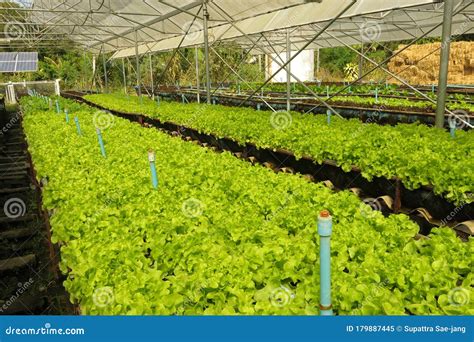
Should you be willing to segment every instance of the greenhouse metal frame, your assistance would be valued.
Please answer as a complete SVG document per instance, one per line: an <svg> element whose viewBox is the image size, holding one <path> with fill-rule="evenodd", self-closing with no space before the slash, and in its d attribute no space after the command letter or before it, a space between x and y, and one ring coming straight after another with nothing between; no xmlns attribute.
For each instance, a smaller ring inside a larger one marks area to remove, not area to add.
<svg viewBox="0 0 474 342"><path fill-rule="evenodd" d="M318 49L327 47L344 46L351 48L363 59L374 65L370 71L364 74L360 71L358 79L346 86L349 87L374 70L380 69L421 95L417 88L383 67L387 60L380 63L371 60L362 52L350 46L354 45L411 39L410 45L396 52L392 57L425 37L442 37L441 54L436 116L436 126L441 127L446 113L453 115L472 128L471 124L446 108L447 68L449 61L449 46L453 36L469 33L473 31L474 5L471 0L400 0L388 2L373 0L345 0L337 6L328 1L291 0L270 2L264 0L236 2L228 0L182 0L178 2L142 0L125 1L95 0L91 1L77 0L52 1L48 0L10 1L22 5L17 8L0 8L0 19L3 25L10 25L13 33L0 40L0 47L33 49L37 47L56 45L58 40L65 37L80 44L96 56L105 53L113 53L111 59L122 59L131 57L135 58L136 83L141 93L140 64L139 56L173 50L173 56L183 47L204 47L206 82L206 102L211 103L211 85L209 73L209 53L217 53L212 44L218 42L234 41L250 54L266 54L280 67L274 74L282 70L299 83L322 104L338 116L337 111L296 77L289 68L290 63L305 49ZM27 21L12 22L5 16L13 11ZM294 54L284 62L278 58L278 54L291 49ZM272 74L262 86L254 90L247 100L257 95L259 90L272 79ZM288 80L286 102L289 110L291 93L290 84ZM238 76L238 71L228 66L232 72ZM196 74L200 72L196 62ZM428 101L435 101L423 95Z"/></svg>

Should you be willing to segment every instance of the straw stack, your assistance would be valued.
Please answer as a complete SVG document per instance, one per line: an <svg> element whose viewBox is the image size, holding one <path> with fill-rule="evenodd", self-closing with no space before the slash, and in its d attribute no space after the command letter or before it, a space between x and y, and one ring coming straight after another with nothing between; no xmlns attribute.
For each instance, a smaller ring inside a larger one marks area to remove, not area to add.
<svg viewBox="0 0 474 342"><path fill-rule="evenodd" d="M388 64L389 70L412 84L421 85L429 85L438 83L440 56L440 43L432 43L428 44L416 45L410 47L393 58ZM451 42L449 70L448 71L448 84L474 84L474 42ZM426 57L425 56L436 50L438 51ZM400 45L399 49L405 48L405 45Z"/></svg>

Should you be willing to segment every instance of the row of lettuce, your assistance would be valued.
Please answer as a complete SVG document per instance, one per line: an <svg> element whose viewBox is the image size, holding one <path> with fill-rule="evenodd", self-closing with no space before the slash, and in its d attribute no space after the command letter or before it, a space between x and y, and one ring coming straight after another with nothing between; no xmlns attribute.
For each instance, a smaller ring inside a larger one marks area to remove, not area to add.
<svg viewBox="0 0 474 342"><path fill-rule="evenodd" d="M228 153L219 154L154 130L146 129L119 118L110 118L108 128L102 131L108 157L102 157L97 141L95 123L98 112L62 99L61 106L78 118L83 135L78 134L72 119L68 124L64 115L49 111L40 99L26 98L21 101L25 116L23 122L38 178L48 180L43 192L45 207L53 213L51 219L53 241L61 244L61 270L68 275L64 285L84 314L317 314L319 294L317 216L319 211L329 208L334 218L332 253L334 307L337 314L473 314L472 310L459 295L472 295L470 265L470 242L462 243L450 229L436 228L428 239L414 240L418 227L402 214L386 218L363 204L350 192L334 193L321 185L308 182L300 176L281 174L238 160ZM147 153L151 148L156 152L159 186L156 190L151 186Z"/></svg>
<svg viewBox="0 0 474 342"><path fill-rule="evenodd" d="M23 98L22 105L24 116L23 123L38 178L49 180L43 191L45 207L53 213L51 219L53 241L61 244L61 270L68 275L64 284L74 302L78 302L83 314L317 314L319 286L318 240L316 226L318 211L329 209L334 217L334 232L332 237L333 301L336 314L474 314L458 294L472 295L470 265L471 242L463 243L447 228L435 228L429 239L414 240L418 227L404 215L385 216L373 211L350 192L333 192L319 184L311 183L298 175L277 174L267 169L240 161L227 152L219 154L152 129L146 129L119 118L110 118L108 128L102 130L107 156L102 158L97 141L95 125L98 113L88 107L61 99L61 106L79 119L82 135L78 134L73 120L66 122L65 115L50 111L39 98ZM155 150L159 182L158 190L151 186L147 154L150 149Z"/></svg>
<svg viewBox="0 0 474 342"><path fill-rule="evenodd" d="M291 88L292 92L301 93L308 93L308 88L314 92L323 96L327 94L333 95L337 93L347 95L375 94L375 91L380 95L407 97L417 97L423 100L423 96L411 89L405 88L392 84L360 84L349 86L332 84L328 85L323 84L319 85L315 84L307 84L303 85L298 83L292 83ZM286 83L269 83L263 86L263 83L255 82L249 82L251 83L235 84L231 85L229 89L235 92L253 91L254 90L261 87L263 91L272 92L286 92L287 87ZM448 100L462 102L471 100L471 96L460 92L458 93L448 93ZM436 88L432 88L431 91L422 90L422 94L436 100Z"/></svg>
<svg viewBox="0 0 474 342"><path fill-rule="evenodd" d="M348 172L354 164L362 170L362 176L370 180L374 177L398 177L407 188L416 189L423 185L432 185L436 193L457 204L469 203L473 202L474 182L474 173L468 171L474 169L474 135L472 131L457 131L454 139L445 131L416 124L400 124L394 127L363 123L356 119L348 120L333 117L329 126L326 116L296 113L261 111L245 108L162 102L158 105L150 99L145 98L140 102L137 97L129 97L121 95L100 94L84 96L90 101L107 108L127 113L142 113L149 117L190 127L209 134L232 139L242 144L251 143L262 148L277 148L289 150L299 157L308 156L319 163L331 159Z"/></svg>

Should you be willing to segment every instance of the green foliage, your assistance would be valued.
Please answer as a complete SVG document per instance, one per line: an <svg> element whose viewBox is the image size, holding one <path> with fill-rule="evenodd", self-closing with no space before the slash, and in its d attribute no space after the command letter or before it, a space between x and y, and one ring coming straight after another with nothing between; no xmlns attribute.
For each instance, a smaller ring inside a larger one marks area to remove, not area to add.
<svg viewBox="0 0 474 342"><path fill-rule="evenodd" d="M465 171L474 169L474 132L458 131L455 140L445 131L416 124L400 124L394 127L374 124L365 124L356 119L347 120L333 117L330 127L326 122L326 115L307 115L294 112L273 114L268 111L258 111L247 108L161 102L160 106L146 98L141 105L137 97L128 97L117 95L88 95L86 98L107 108L125 112L140 113L165 121L174 122L222 137L228 137L242 144L249 142L263 148L280 148L289 150L299 157L307 155L319 163L326 159L333 160L347 172L354 164L362 170L362 176L370 180L374 177L399 177L407 188L416 189L423 185L433 185L435 192L456 203L472 202L474 189L474 173ZM278 130L274 123L280 119L287 120L291 125Z"/></svg>
<svg viewBox="0 0 474 342"><path fill-rule="evenodd" d="M342 315L419 314L474 314L472 306L452 303L452 290L462 286L472 298L472 275L469 271L472 243L462 243L450 229L435 229L430 239L415 241L416 225L403 215L395 215L385 218L377 211L370 216L356 196L346 191L335 193L319 184L309 183L299 176L275 173L259 166L253 166L226 153L219 154L154 130L144 128L117 117L111 126L103 131L108 157L101 157L93 123L95 110L61 99L61 106L80 119L83 135L77 135L74 123L66 124L63 116L48 110L40 99L23 98L24 125L38 178L47 178L48 182L43 191L44 206L53 213L51 220L54 241L61 243L61 270L68 275L64 284L72 299L79 303L83 314L242 315L262 314L299 315L317 314L319 292L317 212L329 208L334 218L334 232L332 238L333 300L335 312ZM147 152L150 148L155 150L160 186L158 190L151 188ZM186 216L182 205L192 197L202 203L202 215Z"/></svg>

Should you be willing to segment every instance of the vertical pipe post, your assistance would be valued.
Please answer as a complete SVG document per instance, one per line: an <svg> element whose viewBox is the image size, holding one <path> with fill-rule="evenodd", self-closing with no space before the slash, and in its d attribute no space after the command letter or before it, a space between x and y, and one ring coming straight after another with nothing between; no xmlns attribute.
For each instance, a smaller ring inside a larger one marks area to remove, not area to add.
<svg viewBox="0 0 474 342"><path fill-rule="evenodd" d="M104 144L103 139L101 132L102 131L98 128L96 128L96 132L98 137L98 140L102 156L105 158L106 157L106 153Z"/></svg>
<svg viewBox="0 0 474 342"><path fill-rule="evenodd" d="M326 95L328 99L329 97L329 86L326 86Z"/></svg>
<svg viewBox="0 0 474 342"><path fill-rule="evenodd" d="M135 32L135 47L136 67L136 75L137 89L138 95L140 99L140 103L142 101L141 84L140 65L138 50L138 34L136 30Z"/></svg>
<svg viewBox="0 0 474 342"><path fill-rule="evenodd" d="M326 113L327 115L327 121L328 127L331 123L331 115L332 113L330 109L327 109Z"/></svg>
<svg viewBox="0 0 474 342"><path fill-rule="evenodd" d="M52 101L50 98L48 101L49 110L51 111L52 109Z"/></svg>
<svg viewBox="0 0 474 342"><path fill-rule="evenodd" d="M286 81L287 90L286 88L287 93L286 95L287 109L288 113L290 111L291 103L290 104L291 90L291 63L288 63L286 69L286 73L287 83ZM290 37L290 33L289 29L287 29L286 34L286 61L288 62L291 58L291 48Z"/></svg>
<svg viewBox="0 0 474 342"><path fill-rule="evenodd" d="M199 66L198 49L196 45L195 50L195 60L196 78L196 82L197 92L196 94L197 98L197 102L200 103L200 81L199 70Z"/></svg>
<svg viewBox="0 0 474 342"><path fill-rule="evenodd" d="M94 54L92 57L92 88L95 89L96 87L96 82L95 78L96 72L96 58Z"/></svg>
<svg viewBox="0 0 474 342"><path fill-rule="evenodd" d="M450 117L450 119L448 121L450 130L450 134L452 138L455 138L456 126L456 118L454 117Z"/></svg>
<svg viewBox="0 0 474 342"><path fill-rule="evenodd" d="M152 98L154 101L154 86L153 71L152 56L150 52L149 57L149 64L150 70L151 88L151 92Z"/></svg>
<svg viewBox="0 0 474 342"><path fill-rule="evenodd" d="M318 233L320 237L320 314L324 316L329 316L333 314L331 298L331 281L330 248L330 239L332 232L332 218L330 214L326 209L320 212L318 219Z"/></svg>
<svg viewBox="0 0 474 342"><path fill-rule="evenodd" d="M378 103L378 89L376 86L375 91L375 103Z"/></svg>
<svg viewBox="0 0 474 342"><path fill-rule="evenodd" d="M256 107L258 112L259 111L261 110L261 104L259 103L258 102Z"/></svg>
<svg viewBox="0 0 474 342"><path fill-rule="evenodd" d="M363 70L364 54L364 44L365 43L361 42L361 49L360 47L361 52L359 61L358 70L358 78L360 79L363 75Z"/></svg>
<svg viewBox="0 0 474 342"><path fill-rule="evenodd" d="M60 108L58 100L56 98L55 103L57 115L58 114L60 113Z"/></svg>
<svg viewBox="0 0 474 342"><path fill-rule="evenodd" d="M203 17L204 42L205 61L206 77L206 88L207 104L211 104L210 82L210 74L209 55L209 51L208 30L208 26L209 14L207 10L207 5L208 4L204 3Z"/></svg>
<svg viewBox="0 0 474 342"><path fill-rule="evenodd" d="M450 50L450 45L452 25L452 20L454 4L454 0L444 0L444 9L442 33L442 39L439 74L439 79L437 93L437 107L435 121L435 127L443 128L444 122L446 99L446 92L448 77L449 58Z"/></svg>
<svg viewBox="0 0 474 342"><path fill-rule="evenodd" d="M148 153L148 158L150 166L152 180L152 184L155 189L159 188L158 187L158 180L155 162L155 153L153 150L149 150Z"/></svg>
<svg viewBox="0 0 474 342"><path fill-rule="evenodd" d="M318 47L316 51L317 53L316 70L316 77L319 81L320 64L320 50Z"/></svg>
<svg viewBox="0 0 474 342"><path fill-rule="evenodd" d="M103 63L104 75L105 91L107 94L108 92L108 82L107 69L105 55L103 52L102 57Z"/></svg>
<svg viewBox="0 0 474 342"><path fill-rule="evenodd" d="M126 76L125 65L124 58L122 58L122 70L123 78L124 90L124 94L127 95L127 85Z"/></svg>
<svg viewBox="0 0 474 342"><path fill-rule="evenodd" d="M74 119L78 135L82 135L81 129L78 117L77 116L76 114L74 118Z"/></svg>
<svg viewBox="0 0 474 342"><path fill-rule="evenodd" d="M69 117L68 110L66 109L64 109L66 123L69 123Z"/></svg>

